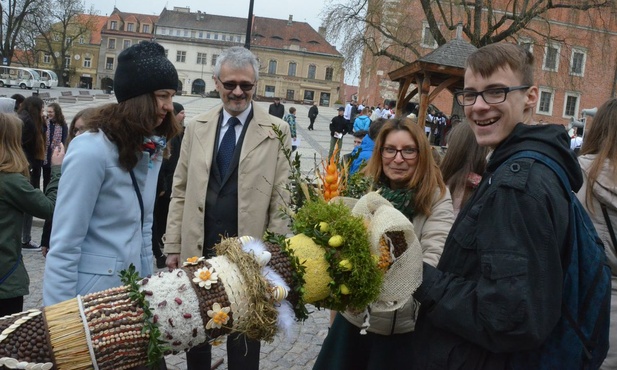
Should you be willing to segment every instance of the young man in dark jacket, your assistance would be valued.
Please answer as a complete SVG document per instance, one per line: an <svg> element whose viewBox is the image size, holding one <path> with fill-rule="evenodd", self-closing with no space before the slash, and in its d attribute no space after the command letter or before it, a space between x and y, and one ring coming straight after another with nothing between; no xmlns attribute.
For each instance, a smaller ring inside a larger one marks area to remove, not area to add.
<svg viewBox="0 0 617 370"><path fill-rule="evenodd" d="M329 126L331 137L329 152L328 157L329 158L331 157L334 151L336 145L338 144L339 154L342 147L342 138L347 132L347 122L344 116L345 107L339 107L337 111L338 111L338 115L333 118Z"/></svg>
<svg viewBox="0 0 617 370"><path fill-rule="evenodd" d="M412 364L405 364L414 369L509 369L516 358L525 357L542 346L561 316L563 268L561 259L568 242L569 197L565 193L557 176L551 169L532 159L520 159L501 165L518 151L531 150L542 153L560 164L566 172L573 190L577 191L582 183L582 175L575 157L569 149L569 137L561 125L531 126L533 112L538 101L538 90L533 81L533 55L513 43L497 43L478 49L467 59L464 90L456 94L457 102L462 105L479 144L494 149L481 183L472 197L462 209L451 230L437 269L424 263L423 284L413 295L422 305L414 336Z"/></svg>
<svg viewBox="0 0 617 370"><path fill-rule="evenodd" d="M274 103L269 106L269 114L277 117L282 119L285 113L285 109L283 104L280 103L280 97L279 99L278 97L274 99Z"/></svg>

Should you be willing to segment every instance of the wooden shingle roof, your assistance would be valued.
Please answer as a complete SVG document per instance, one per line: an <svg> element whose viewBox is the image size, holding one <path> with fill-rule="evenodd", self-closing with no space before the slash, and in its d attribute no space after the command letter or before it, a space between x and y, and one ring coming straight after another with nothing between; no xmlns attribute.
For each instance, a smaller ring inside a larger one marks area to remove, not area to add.
<svg viewBox="0 0 617 370"><path fill-rule="evenodd" d="M419 61L429 63L437 64L451 67L464 68L466 59L474 51L478 49L469 43L459 38L455 38L424 56L418 59Z"/></svg>

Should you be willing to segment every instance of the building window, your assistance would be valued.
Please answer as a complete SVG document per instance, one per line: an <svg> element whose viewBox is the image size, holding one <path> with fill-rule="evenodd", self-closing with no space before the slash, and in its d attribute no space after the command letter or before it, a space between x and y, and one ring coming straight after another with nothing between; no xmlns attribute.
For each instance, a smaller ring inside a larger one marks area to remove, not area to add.
<svg viewBox="0 0 617 370"><path fill-rule="evenodd" d="M296 71L297 63L295 62L290 62L288 68L288 76L296 76Z"/></svg>
<svg viewBox="0 0 617 370"><path fill-rule="evenodd" d="M265 87L265 96L268 97L274 97L275 91L275 86L267 85Z"/></svg>
<svg viewBox="0 0 617 370"><path fill-rule="evenodd" d="M117 22L115 21L111 21L110 24L110 29L112 30L116 30L117 28Z"/></svg>
<svg viewBox="0 0 617 370"><path fill-rule="evenodd" d="M219 39L219 35L220 34L216 33L214 35L214 40L218 40Z"/></svg>
<svg viewBox="0 0 617 370"><path fill-rule="evenodd" d="M558 70L560 46L556 44L548 44L545 48L545 53L543 65L544 70L552 71L556 72Z"/></svg>
<svg viewBox="0 0 617 370"><path fill-rule="evenodd" d="M203 38L204 34L203 31L199 31L198 36L199 38Z"/></svg>
<svg viewBox="0 0 617 370"><path fill-rule="evenodd" d="M215 66L218 58L218 54L213 54L211 58L211 65L214 66Z"/></svg>
<svg viewBox="0 0 617 370"><path fill-rule="evenodd" d="M308 70L308 76L306 76L310 79L315 79L316 77L316 66L314 65L309 65Z"/></svg>
<svg viewBox="0 0 617 370"><path fill-rule="evenodd" d="M275 60L270 60L269 62L268 69L268 73L271 74L276 74L277 66L277 61Z"/></svg>
<svg viewBox="0 0 617 370"><path fill-rule="evenodd" d="M126 49L130 47L131 45L131 40L123 40L123 49Z"/></svg>
<svg viewBox="0 0 617 370"><path fill-rule="evenodd" d="M176 62L179 62L184 63L186 60L186 51L177 51L176 60Z"/></svg>
<svg viewBox="0 0 617 370"><path fill-rule="evenodd" d="M286 93L286 100L292 101L294 100L294 96L295 92L294 90L290 90L288 89Z"/></svg>
<svg viewBox="0 0 617 370"><path fill-rule="evenodd" d="M205 53L197 53L197 59L196 63L198 64L202 64L203 65L207 64L207 54Z"/></svg>
<svg viewBox="0 0 617 370"><path fill-rule="evenodd" d="M176 36L181 36L181 31L182 30L178 29L176 31Z"/></svg>
<svg viewBox="0 0 617 370"><path fill-rule="evenodd" d="M581 49L573 49L571 59L570 75L582 76L584 75L586 56L586 52Z"/></svg>
<svg viewBox="0 0 617 370"><path fill-rule="evenodd" d="M60 38L59 34L55 33L54 33L52 37L54 42L55 40L56 42L60 40Z"/></svg>
<svg viewBox="0 0 617 370"><path fill-rule="evenodd" d="M143 25L142 28L142 32L145 33L150 33L150 25Z"/></svg>
<svg viewBox="0 0 617 370"><path fill-rule="evenodd" d="M86 68L91 68L91 58L85 57L83 61L83 67Z"/></svg>
<svg viewBox="0 0 617 370"><path fill-rule="evenodd" d="M236 42L240 43L241 41L241 36L236 36Z"/></svg>
<svg viewBox="0 0 617 370"><path fill-rule="evenodd" d="M520 38L519 41L519 45L528 51L528 52L533 53L533 42L531 39L525 38Z"/></svg>
<svg viewBox="0 0 617 370"><path fill-rule="evenodd" d="M82 45L85 43L85 39L83 35L79 37L79 44L83 44Z"/></svg>
<svg viewBox="0 0 617 370"><path fill-rule="evenodd" d="M325 80L332 81L333 77L333 68L331 67L327 67L325 73Z"/></svg>
<svg viewBox="0 0 617 370"><path fill-rule="evenodd" d="M437 43L432 34L430 28L426 22L423 22L422 40L421 45L422 46L426 48L435 48L437 47Z"/></svg>
<svg viewBox="0 0 617 370"><path fill-rule="evenodd" d="M221 35L221 40L224 41L226 41L226 35L224 34Z"/></svg>
<svg viewBox="0 0 617 370"><path fill-rule="evenodd" d="M314 91L309 90L305 90L304 95L304 100L311 101L315 100L314 99Z"/></svg>
<svg viewBox="0 0 617 370"><path fill-rule="evenodd" d="M105 69L108 70L113 70L114 60L114 58L112 57L107 57L106 60Z"/></svg>
<svg viewBox="0 0 617 370"><path fill-rule="evenodd" d="M128 23L127 26L127 31L132 32L134 31L134 23Z"/></svg>
<svg viewBox="0 0 617 370"><path fill-rule="evenodd" d="M70 37L66 37L65 42L66 46L70 46L72 41L72 38Z"/></svg>
<svg viewBox="0 0 617 370"><path fill-rule="evenodd" d="M206 37L207 39L211 39L211 33L209 32L207 32Z"/></svg>
<svg viewBox="0 0 617 370"><path fill-rule="evenodd" d="M566 93L565 97L564 108L563 116L566 117L575 117L577 116L579 101L579 95L575 93Z"/></svg>
<svg viewBox="0 0 617 370"><path fill-rule="evenodd" d="M70 68L71 58L70 56L65 56L64 65L64 69L68 69Z"/></svg>
<svg viewBox="0 0 617 370"><path fill-rule="evenodd" d="M552 111L554 95L554 90L547 88L540 88L539 102L535 111L540 114L552 115Z"/></svg>
<svg viewBox="0 0 617 370"><path fill-rule="evenodd" d="M184 30L184 37L188 37L189 35L189 30Z"/></svg>
<svg viewBox="0 0 617 370"><path fill-rule="evenodd" d="M43 63L48 64L52 63L51 62L51 54L44 54L43 59Z"/></svg>
<svg viewBox="0 0 617 370"><path fill-rule="evenodd" d="M108 42L108 49L115 49L116 47L116 39L109 39Z"/></svg>

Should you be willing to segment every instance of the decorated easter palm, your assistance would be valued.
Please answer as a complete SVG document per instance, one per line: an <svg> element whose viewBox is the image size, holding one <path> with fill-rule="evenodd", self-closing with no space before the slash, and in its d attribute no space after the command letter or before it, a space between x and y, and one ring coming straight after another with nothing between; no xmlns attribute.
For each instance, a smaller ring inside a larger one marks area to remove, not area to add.
<svg viewBox="0 0 617 370"><path fill-rule="evenodd" d="M422 253L411 223L387 201L376 193L370 193L358 200L352 210L344 199L327 202L321 197L307 197L292 218L294 236L289 237L267 233L262 240L246 237L226 239L216 246L217 256L209 259L201 257L190 258L179 268L140 279L133 268L122 272L123 286L75 298L61 303L0 318L0 365L21 369L123 369L145 364L154 365L164 354L181 352L204 342L214 343L231 332L241 332L254 339L271 341L278 332L289 333L295 320L304 320L308 314L305 304L338 310L348 310L356 313L394 310L404 304L421 282ZM342 181L329 179L341 191Z"/></svg>

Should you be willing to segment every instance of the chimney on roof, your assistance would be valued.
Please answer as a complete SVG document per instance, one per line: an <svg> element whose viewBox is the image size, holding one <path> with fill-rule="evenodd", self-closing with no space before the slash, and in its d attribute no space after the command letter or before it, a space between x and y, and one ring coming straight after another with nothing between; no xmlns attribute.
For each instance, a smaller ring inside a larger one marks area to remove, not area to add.
<svg viewBox="0 0 617 370"><path fill-rule="evenodd" d="M322 26L321 25L318 29L318 33L323 37L325 38L326 31L326 27Z"/></svg>
<svg viewBox="0 0 617 370"><path fill-rule="evenodd" d="M288 20L287 25L292 25L293 21L293 15L289 15L289 19Z"/></svg>
<svg viewBox="0 0 617 370"><path fill-rule="evenodd" d="M457 25L456 34L456 38L460 40L461 38L462 40L462 30L463 26L462 22L459 22Z"/></svg>

